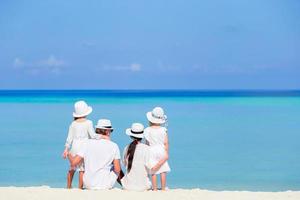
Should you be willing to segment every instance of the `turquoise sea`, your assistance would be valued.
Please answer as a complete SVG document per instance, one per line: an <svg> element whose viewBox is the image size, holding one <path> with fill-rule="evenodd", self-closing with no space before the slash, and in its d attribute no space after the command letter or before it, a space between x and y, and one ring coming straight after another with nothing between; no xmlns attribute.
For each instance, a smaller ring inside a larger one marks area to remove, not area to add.
<svg viewBox="0 0 300 200"><path fill-rule="evenodd" d="M68 127L72 120L73 103L78 100L86 100L93 108L93 112L89 117L95 124L99 118L110 118L115 129L112 138L119 146L121 151L130 140L125 134L125 129L130 126L132 122L141 122L147 126L146 113L156 106L163 106L168 116L168 122L170 149L170 158L169 163L172 170L167 177L168 187L173 188L200 188L214 190L236 190L269 191L300 190L300 91L132 91L0 91L0 109L1 113L0 126L0 186L31 186L48 185L52 187L65 187L68 162L61 158L67 133Z"/></svg>

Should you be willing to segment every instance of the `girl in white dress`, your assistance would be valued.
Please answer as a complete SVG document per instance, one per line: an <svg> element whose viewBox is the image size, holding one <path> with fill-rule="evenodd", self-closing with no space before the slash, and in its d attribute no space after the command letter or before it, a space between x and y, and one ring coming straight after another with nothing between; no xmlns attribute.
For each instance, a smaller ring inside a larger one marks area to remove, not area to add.
<svg viewBox="0 0 300 200"><path fill-rule="evenodd" d="M127 170L124 177L121 179L122 187L127 190L142 191L151 189L151 183L148 176L148 172L155 169L159 168L163 164L165 160L161 162L156 163L151 161L151 154L149 146L140 142L144 136L143 131L144 133L144 126L139 123L133 123L131 128L126 129L126 134L133 140L130 144L125 147L123 155L123 162ZM163 159L167 159L166 157Z"/></svg>
<svg viewBox="0 0 300 200"><path fill-rule="evenodd" d="M66 159L69 153L73 156L75 156L80 150L83 146L85 141L89 138L96 138L97 136L94 130L92 121L86 119L87 115L88 115L92 112L92 108L89 106L83 101L79 101L75 103L74 107L75 111L73 113L74 120L69 127L69 130L65 145L65 149L63 153L63 158ZM82 190L83 185L84 163L79 164L76 169L71 167L70 168L67 175L67 188L71 188L72 186L72 181L75 171L75 170L79 171L79 188L81 188Z"/></svg>
<svg viewBox="0 0 300 200"><path fill-rule="evenodd" d="M152 111L147 113L147 118L149 121L149 127L146 128L144 132L146 142L150 147L151 155L151 159L155 162L160 162L165 157L169 158L168 157L168 149L169 147L168 142L168 138L167 129L161 126L166 122L167 118L162 108L158 107L157 107L152 110ZM153 190L157 190L157 175L160 174L161 182L161 189L165 191L166 185L166 173L171 171L168 163L166 159L163 164L159 168L155 170L151 170L152 180L152 186Z"/></svg>

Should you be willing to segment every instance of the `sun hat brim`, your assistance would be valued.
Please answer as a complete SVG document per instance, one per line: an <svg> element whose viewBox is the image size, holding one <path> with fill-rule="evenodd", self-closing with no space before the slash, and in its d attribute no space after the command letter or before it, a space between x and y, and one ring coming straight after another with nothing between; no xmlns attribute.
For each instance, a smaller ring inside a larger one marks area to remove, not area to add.
<svg viewBox="0 0 300 200"><path fill-rule="evenodd" d="M144 133L139 134L135 134L131 132L131 128L127 128L126 130L126 134L129 136L135 137L138 138L144 138Z"/></svg>
<svg viewBox="0 0 300 200"><path fill-rule="evenodd" d="M95 126L96 129L100 129L109 130L114 130L114 128L110 128L99 126Z"/></svg>
<svg viewBox="0 0 300 200"><path fill-rule="evenodd" d="M83 117L89 115L91 113L92 113L93 110L92 107L88 106L88 108L86 112L81 114L75 114L77 113L73 112L73 117Z"/></svg>
<svg viewBox="0 0 300 200"><path fill-rule="evenodd" d="M161 119L155 118L152 116L152 112L150 111L151 112L147 112L146 117L147 115L147 118L150 122L159 124L163 124L167 121L165 119ZM164 117L165 118L166 118L165 114Z"/></svg>

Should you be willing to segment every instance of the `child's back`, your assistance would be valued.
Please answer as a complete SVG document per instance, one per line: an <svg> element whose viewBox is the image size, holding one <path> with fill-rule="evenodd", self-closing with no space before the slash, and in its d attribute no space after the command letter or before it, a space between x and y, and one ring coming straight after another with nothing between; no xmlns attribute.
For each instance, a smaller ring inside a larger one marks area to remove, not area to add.
<svg viewBox="0 0 300 200"><path fill-rule="evenodd" d="M153 190L157 190L156 175L160 173L161 181L161 188L163 191L166 187L166 173L170 171L170 168L168 162L165 158L167 156L168 158L168 147L169 149L168 140L167 130L165 127L161 126L166 123L167 117L164 113L164 110L160 107L155 107L154 109L146 114L147 118L149 121L150 127L146 128L144 132L145 138L150 147L151 157L151 162L158 163L164 162L163 163L160 167L155 169L155 171L151 171L152 177L152 184Z"/></svg>
<svg viewBox="0 0 300 200"><path fill-rule="evenodd" d="M147 142L149 144L152 157L152 161L156 163L163 159L167 153L166 151L165 142L167 135L167 131L165 127L147 127L144 132L144 135ZM153 172L155 174L159 174L165 172L169 172L170 170L170 168L167 160L157 171Z"/></svg>
<svg viewBox="0 0 300 200"><path fill-rule="evenodd" d="M89 138L95 138L96 134L94 130L92 121L86 119L87 116L92 112L92 108L86 104L87 103L83 101L79 101L74 104L74 110L73 114L74 120L69 127L68 135L66 141L65 145L65 149L63 153L63 158L66 159L69 153L74 156L82 149L84 145L86 140ZM73 167L71 165L67 175L67 188L71 188L74 172L75 174L75 168ZM79 171L79 188L83 188L83 181L84 165L85 164L81 163L76 167Z"/></svg>
<svg viewBox="0 0 300 200"><path fill-rule="evenodd" d="M69 148L71 153L74 155L78 152L81 147L83 142L82 143L83 140L96 137L96 134L95 134L92 121L85 119L83 120L76 120L72 122L69 128L69 131L65 146Z"/></svg>
<svg viewBox="0 0 300 200"><path fill-rule="evenodd" d="M147 140L150 146L158 145L163 146L164 146L165 136L166 138L167 133L167 129L164 127L147 127L144 132L146 140Z"/></svg>

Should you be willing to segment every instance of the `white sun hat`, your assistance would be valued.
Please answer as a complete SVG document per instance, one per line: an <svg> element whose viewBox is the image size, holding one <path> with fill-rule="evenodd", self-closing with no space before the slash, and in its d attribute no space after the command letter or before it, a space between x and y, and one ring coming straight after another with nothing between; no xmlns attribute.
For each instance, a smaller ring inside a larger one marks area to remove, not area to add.
<svg viewBox="0 0 300 200"><path fill-rule="evenodd" d="M131 127L131 128L126 129L126 133L128 136L132 136L136 138L143 138L144 136L144 126L140 123L133 123Z"/></svg>
<svg viewBox="0 0 300 200"><path fill-rule="evenodd" d="M152 111L148 112L147 113L146 115L148 120L153 123L162 124L166 122L167 117L164 113L164 110L160 107L155 107Z"/></svg>
<svg viewBox="0 0 300 200"><path fill-rule="evenodd" d="M104 129L113 130L112 125L110 120L106 119L99 119L96 126L95 125L96 130L97 128L100 129Z"/></svg>
<svg viewBox="0 0 300 200"><path fill-rule="evenodd" d="M74 104L74 108L73 117L83 117L89 115L92 111L92 107L88 106L85 101L78 101Z"/></svg>

